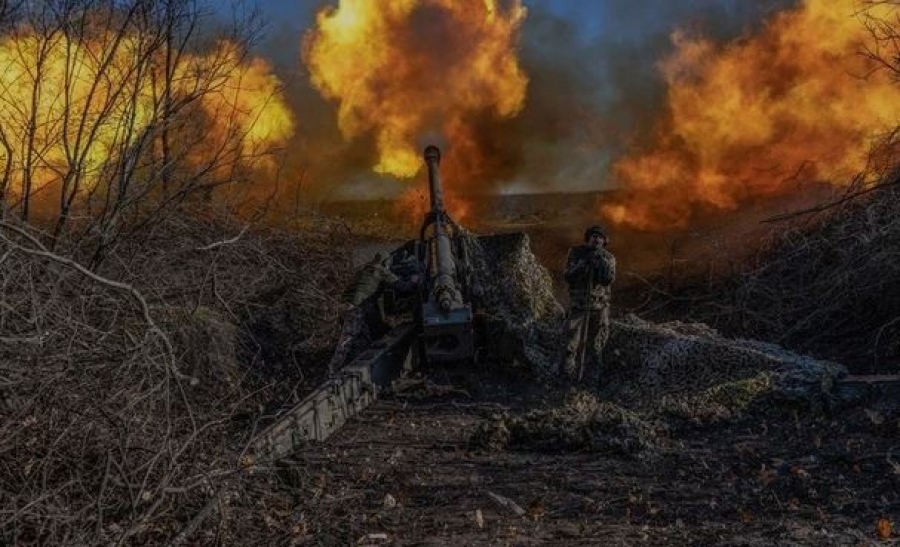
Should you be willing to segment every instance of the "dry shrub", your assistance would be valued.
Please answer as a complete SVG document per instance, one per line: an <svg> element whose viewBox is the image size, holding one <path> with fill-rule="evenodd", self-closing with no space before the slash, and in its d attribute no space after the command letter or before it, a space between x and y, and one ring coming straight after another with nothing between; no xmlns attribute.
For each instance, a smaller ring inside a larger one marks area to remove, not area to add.
<svg viewBox="0 0 900 547"><path fill-rule="evenodd" d="M861 373L896 371L900 358L900 263L896 259L896 251L900 246L900 219L896 212L900 206L900 180L895 174L885 178L879 186L867 188L855 186L842 198L805 214L793 216L777 226L756 256L737 273L710 286L685 280L678 295L656 293L654 300L672 299L669 310L652 318L676 315L686 320L706 322L729 334L770 341L800 352L838 361Z"/></svg>
<svg viewBox="0 0 900 547"><path fill-rule="evenodd" d="M755 265L741 276L734 291L734 308L727 320L748 334L783 344L799 351L810 352L854 365L864 370L876 363L879 337L885 327L895 323L900 316L900 263L896 259L896 251L900 246L900 219L896 213L900 204L900 188L892 184L868 195L821 213L816 217L787 227L777 235ZM895 368L896 364L884 361L882 366Z"/></svg>
<svg viewBox="0 0 900 547"><path fill-rule="evenodd" d="M699 259L674 261L666 269L643 279L642 291L632 287L631 299L640 303L632 310L653 321L679 320L706 323L731 336L753 338L778 344L795 351L841 362L857 373L897 372L900 363L900 262L895 259L900 237L900 130L895 130L875 140L867 169L839 193L833 193L819 205L767 219L757 232L769 231L757 241L731 242L732 251L699 263Z"/></svg>
<svg viewBox="0 0 900 547"><path fill-rule="evenodd" d="M238 463L263 404L288 397L305 381L300 369L313 369L314 358L333 342L335 296L344 277L333 257L342 248L325 233L294 237L274 230L252 229L221 219L177 219L157 225L141 239L123 240L98 272L90 272L64 256L63 247L50 253L26 227L4 222L0 230L0 459L0 542L11 544L160 544L170 540L210 503L227 499L247 481ZM271 356L258 350L273 339L260 340L259 318L290 308L296 316L266 320L294 336L278 338Z"/></svg>
<svg viewBox="0 0 900 547"><path fill-rule="evenodd" d="M191 310L207 308L223 319L240 326L240 342L237 350L242 359L251 363L252 370L267 377L291 382L322 368L322 356L328 355L337 336L338 317L336 296L352 274L349 237L341 224L318 223L318 230L300 232L257 226L251 229L239 220L227 216L209 215L205 219L195 216L174 218L136 239L126 240L101 271L115 278L133 279L147 294L162 302L175 302ZM316 380L309 377L304 386Z"/></svg>

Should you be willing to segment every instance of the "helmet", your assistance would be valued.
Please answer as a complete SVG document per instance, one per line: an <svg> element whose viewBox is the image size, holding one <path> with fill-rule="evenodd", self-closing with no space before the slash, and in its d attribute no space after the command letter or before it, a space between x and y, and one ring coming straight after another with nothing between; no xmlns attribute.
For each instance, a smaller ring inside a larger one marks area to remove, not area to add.
<svg viewBox="0 0 900 547"><path fill-rule="evenodd" d="M598 235L608 242L609 239L605 231L602 226L594 225L588 228L587 228L584 234L584 241L586 242L594 235Z"/></svg>

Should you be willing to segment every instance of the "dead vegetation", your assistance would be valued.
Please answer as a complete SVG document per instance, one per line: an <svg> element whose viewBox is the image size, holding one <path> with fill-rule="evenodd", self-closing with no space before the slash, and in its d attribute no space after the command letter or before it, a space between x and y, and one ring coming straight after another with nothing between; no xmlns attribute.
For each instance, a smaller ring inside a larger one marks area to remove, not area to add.
<svg viewBox="0 0 900 547"><path fill-rule="evenodd" d="M0 224L0 300L0 460L3 466L0 503L0 537L7 544L159 544L174 538L208 503L233 496L246 479L238 462L267 404L287 400L316 380L317 367L335 337L335 296L346 274L334 257L341 243L327 234L292 235L221 220L181 217L161 224L139 245L122 244L104 267L94 272L43 246L34 230L9 220ZM218 521L234 535L244 533L225 516Z"/></svg>
<svg viewBox="0 0 900 547"><path fill-rule="evenodd" d="M770 512L771 499L821 520L868 518L896 508L896 466L884 438L896 438L897 409L855 415L858 422L836 424L815 411L785 428L782 418L760 417L780 437L730 428L726 457L715 459L713 433L704 447L665 452L669 470L698 476L707 490L698 492L695 478L672 475L662 513L649 501L652 470L633 462L668 447L673 424L731 426L777 394L809 411L826 408L826 384L839 373L829 366L787 368L742 362L740 367L697 370L697 363L722 365L686 350L681 361L651 358L675 355L665 338L636 337L635 325L621 324L609 347L632 350L613 360L604 400L578 392L562 404L522 413L497 415L478 427L464 405L445 403L456 422L427 406L435 388L424 382L401 404L361 428L369 447L350 441L338 452L324 447L303 461L258 468L246 452L247 443L279 403L291 404L320 379L337 333L336 296L351 274L347 225L301 218L294 233L244 223L209 212L183 215L176 205L232 182L244 151L229 135L221 156L199 166L171 158L172 149L154 156L173 124L173 106L162 92L155 124L137 140L118 144L124 155L104 166L105 179L90 194L107 204L96 218L80 217L77 198L90 182L77 178L88 172L75 160L58 192L63 209L54 211L53 237L11 217L35 219L28 187L0 222L0 542L17 545L308 543L337 530L335 544L377 539L406 525L403 507L474 504L466 494L485 477L460 477L460 461L468 465L471 432L478 448L508 449L503 457L478 456L486 477L508 477L510 470L495 462L514 461L529 450L565 449L570 466L544 458L533 504L518 496L537 535L549 485L569 497L545 502L557 516L601 515L607 527L624 517L637 525L629 539L697 539L684 531L683 499L709 512L723 528ZM900 273L895 256L900 238L897 179L886 179L879 189L853 188L854 198L791 219L743 271L706 289L666 295L669 314L848 362L872 360L887 370L900 351ZM546 376L551 375L557 358L559 313L548 276L522 241L509 241L510 249L487 250L481 258L483 279L504 281L487 287L515 359ZM707 348L715 333L702 326L683 324L673 330L692 348ZM609 454L592 486L585 487L582 473L596 458L576 459L582 450ZM482 508L473 506L469 527L477 534L485 527ZM357 231L382 236L388 224L376 218ZM393 427L397 442L416 441L404 450L377 435ZM520 506L494 491L489 498L504 511ZM191 12L172 11L166 24L193 21ZM632 474L609 481L626 455ZM584 528L558 532L570 540L585 535ZM721 497L722 484L741 490L734 498ZM737 344L742 356L766 349ZM428 458L434 458L442 475L429 475ZM424 529L440 535L432 512ZM135 1L133 17L154 4ZM506 521L488 512L488 528L497 523ZM403 413L407 404L419 404L416 414ZM16 197L16 188L4 186L4 197ZM511 527L504 538L511 541L521 532ZM38 127L36 113L21 126ZM466 394L446 387L440 396ZM623 485L639 494L611 492ZM153 44L172 41L164 31ZM852 480L830 480L843 472Z"/></svg>
<svg viewBox="0 0 900 547"><path fill-rule="evenodd" d="M769 237L755 254L732 274L711 283L704 276L689 276L679 280L677 291L654 290L652 299L639 310L643 316L657 320L677 317L682 320L707 323L729 334L773 342L797 351L844 363L859 373L896 371L900 358L900 267L895 255L900 245L900 225L896 213L900 198L897 175L889 174L875 187L850 187L844 196L822 206L779 220Z"/></svg>

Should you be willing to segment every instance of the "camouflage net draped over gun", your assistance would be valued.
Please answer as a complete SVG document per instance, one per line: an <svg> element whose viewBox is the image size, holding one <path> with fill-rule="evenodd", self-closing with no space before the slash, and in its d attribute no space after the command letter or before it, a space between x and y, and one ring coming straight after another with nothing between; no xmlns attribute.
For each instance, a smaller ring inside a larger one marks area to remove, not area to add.
<svg viewBox="0 0 900 547"><path fill-rule="evenodd" d="M614 323L606 358L609 383L603 392L604 396L618 403L643 412L684 418L694 422L711 422L732 417L748 409L752 403L767 402L769 409L786 405L816 410L829 403L836 379L847 373L843 366L790 352L778 346L757 341L726 338L704 324L688 324L677 322L656 324L631 316Z"/></svg>
<svg viewBox="0 0 900 547"><path fill-rule="evenodd" d="M530 368L537 375L545 378L556 377L560 357L562 320L564 311L553 294L553 283L549 272L537 259L531 251L527 234L513 233L500 235L476 237L470 234L465 235L464 242L473 270L473 280L484 292L483 301L493 329L501 332L492 332L491 340L502 340L501 358L512 358Z"/></svg>
<svg viewBox="0 0 900 547"><path fill-rule="evenodd" d="M673 322L658 324L631 316L613 322L611 336L604 353L606 385L602 395L624 406L644 412L658 412L663 409L692 408L698 419L725 417L746 407L760 395L768 394L780 402L812 407L824 405L837 377L847 373L842 365L790 352L776 345L757 341L726 338L705 324ZM541 376L556 376L559 365L563 311L553 294L553 285L548 271L531 252L528 237L522 233L496 236L468 237L469 254L474 270L475 281L485 289L484 303L491 317L500 320L515 344L515 358L521 360Z"/></svg>
<svg viewBox="0 0 900 547"><path fill-rule="evenodd" d="M599 400L595 395L582 391L569 393L561 405L534 410L521 416L497 415L479 425L471 437L473 447L491 450L501 450L510 446L541 450L586 450L623 455L644 455L656 448L665 426L616 404Z"/></svg>

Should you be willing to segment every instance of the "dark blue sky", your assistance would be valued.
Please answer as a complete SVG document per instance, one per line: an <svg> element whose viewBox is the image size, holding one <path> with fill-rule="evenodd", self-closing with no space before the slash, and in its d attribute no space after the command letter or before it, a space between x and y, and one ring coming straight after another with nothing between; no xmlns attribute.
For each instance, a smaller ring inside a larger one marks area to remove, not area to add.
<svg viewBox="0 0 900 547"><path fill-rule="evenodd" d="M789 2L773 0L636 0L523 0L526 6L538 12L548 12L572 23L582 37L588 39L602 35L617 40L632 40L682 24L694 14L717 12L730 19L746 20L756 13L765 12L773 6L783 5ZM335 5L337 0L243 0L249 5L257 5L268 24L270 30L285 26L300 30L308 28L317 10L324 5ZM231 2L213 2L218 11L228 12Z"/></svg>

